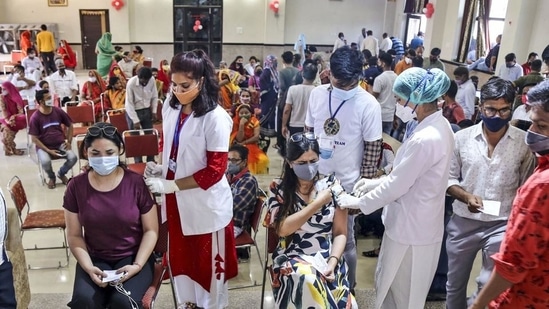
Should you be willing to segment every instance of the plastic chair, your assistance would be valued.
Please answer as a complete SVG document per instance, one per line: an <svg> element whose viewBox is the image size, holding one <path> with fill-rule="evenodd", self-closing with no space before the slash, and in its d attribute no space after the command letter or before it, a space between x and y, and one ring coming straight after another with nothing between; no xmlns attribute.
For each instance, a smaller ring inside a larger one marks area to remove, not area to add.
<svg viewBox="0 0 549 309"><path fill-rule="evenodd" d="M125 150L126 164L129 169L143 176L146 165L145 162L128 164L127 160L132 157L153 156L159 155L158 144L159 138L157 129L142 129L140 130L127 130L122 133L123 139L125 146Z"/></svg>
<svg viewBox="0 0 549 309"><path fill-rule="evenodd" d="M88 101L89 104L84 104L80 105L82 102L73 101L65 103L66 111L69 116L74 124L82 124L78 127L73 127L73 137L78 135L87 133L88 125L95 123L95 114L94 105L92 101Z"/></svg>
<svg viewBox="0 0 549 309"><path fill-rule="evenodd" d="M60 268L67 267L69 262L69 249L66 234L66 227L64 214L64 210L60 209L46 210L36 211L32 212L24 189L21 181L18 176L14 176L9 182L7 186L18 213L21 225L21 238L23 237L25 231L33 231L47 229L59 229L63 234L63 241L62 246L54 247L44 247L40 248L36 246L33 248L25 248L25 250L38 250L61 249L65 249L66 260L63 265L60 260L58 266L40 267L31 267L30 263L27 268L32 269ZM26 212L24 215L23 213L26 207Z"/></svg>
<svg viewBox="0 0 549 309"><path fill-rule="evenodd" d="M118 132L123 132L129 130L128 123L127 124L125 109L118 109L114 110L109 110L105 113L107 113L107 121L117 128Z"/></svg>
<svg viewBox="0 0 549 309"><path fill-rule="evenodd" d="M258 198L254 208L254 211L251 217L250 225L253 232L253 237L245 229L235 240L235 245L237 249L255 247L258 256L258 260L261 264L262 261L260 251L256 241L256 237L258 232L263 210L266 204L264 198L260 196ZM229 289L237 289L249 287L258 286L257 282L252 278L251 267L249 276L253 283L249 285L238 286L234 287L230 287ZM262 270L264 265L260 264Z"/></svg>
<svg viewBox="0 0 549 309"><path fill-rule="evenodd" d="M276 249L278 245L279 239L278 235L273 225L266 225L269 223L264 222L264 227L266 228L265 239L265 254L263 268L262 288L261 301L262 299L261 305L261 309L265 308L264 307L265 286L266 284L267 272L269 272L271 287L273 284L273 279L271 275L272 265L268 265L269 259L272 254Z"/></svg>

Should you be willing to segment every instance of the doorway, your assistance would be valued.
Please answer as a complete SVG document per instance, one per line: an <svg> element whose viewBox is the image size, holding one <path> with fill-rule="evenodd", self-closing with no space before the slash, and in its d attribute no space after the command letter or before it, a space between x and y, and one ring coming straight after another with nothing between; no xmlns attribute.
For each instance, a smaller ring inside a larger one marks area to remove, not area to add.
<svg viewBox="0 0 549 309"><path fill-rule="evenodd" d="M96 65L97 57L95 51L95 47L97 42L101 37L103 33L110 31L109 22L109 10L80 10L80 27L81 31L82 53L83 68L88 70L91 69L96 69Z"/></svg>

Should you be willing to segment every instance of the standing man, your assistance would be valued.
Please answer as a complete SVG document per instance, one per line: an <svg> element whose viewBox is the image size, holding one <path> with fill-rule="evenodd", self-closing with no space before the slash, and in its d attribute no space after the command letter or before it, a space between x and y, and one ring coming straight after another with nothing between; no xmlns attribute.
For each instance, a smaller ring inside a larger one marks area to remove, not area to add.
<svg viewBox="0 0 549 309"><path fill-rule="evenodd" d="M54 38L53 33L47 30L47 26L44 24L40 25L41 31L36 35L37 47L38 51L43 63L43 65L46 71L46 75L50 75L52 73L56 71L56 68L54 60L54 56L56 45Z"/></svg>
<svg viewBox="0 0 549 309"><path fill-rule="evenodd" d="M366 28L362 28L361 30L361 34L360 34L356 43L357 45L357 47L361 47L362 45L363 40L367 37Z"/></svg>
<svg viewBox="0 0 549 309"><path fill-rule="evenodd" d="M344 34L345 33L342 32L338 33L338 37L335 42L334 45L332 52L332 53L336 51L337 49L347 45L347 42L344 36Z"/></svg>
<svg viewBox="0 0 549 309"><path fill-rule="evenodd" d="M78 87L78 82L74 71L66 70L64 62L62 59L57 59L55 62L58 70L52 74L48 77L49 85L51 94L58 97L62 106L64 106L66 102L73 101L77 101Z"/></svg>
<svg viewBox="0 0 549 309"><path fill-rule="evenodd" d="M283 118L283 112L285 108L286 101L288 90L293 83L296 75L298 74L299 70L292 65L294 56L291 51L285 51L281 56L283 63L283 69L278 72L279 78L279 95L277 100L276 113L277 142L278 152L281 156L285 157L286 138L283 134L282 126Z"/></svg>
<svg viewBox="0 0 549 309"><path fill-rule="evenodd" d="M477 278L478 292L487 283L494 266L493 260L489 256L498 252L506 229L507 221L516 192L532 172L534 165L534 157L525 142L525 132L508 124L512 116L512 106L515 95L515 91L511 82L498 78L487 81L481 90L481 123L457 132L455 136L455 145L449 179L447 193L456 199L453 204L453 215L447 226L448 237L446 244L448 256L447 309L467 308L467 286L473 263L477 254L481 249L483 258L482 268ZM491 214L484 213L491 204L497 209ZM476 291L469 300L473 301L477 294Z"/></svg>
<svg viewBox="0 0 549 309"><path fill-rule="evenodd" d="M6 243L8 230L7 217L7 207L2 190L0 190L0 308L7 309L17 309L17 304L15 294L13 274L13 267L7 255Z"/></svg>
<svg viewBox="0 0 549 309"><path fill-rule="evenodd" d="M319 139L320 153L319 174L327 175L334 173L346 191L351 192L355 183L362 177L369 178L376 177L377 168L382 148L382 131L381 108L373 96L359 86L359 79L362 73L363 57L361 52L352 50L348 47L342 47L330 56L331 84L322 85L315 88L311 93L305 123L306 131L313 132ZM356 276L356 247L354 235L354 215L349 215L348 219L347 240L344 257L349 267L348 277L351 289L355 286Z"/></svg>
<svg viewBox="0 0 549 309"><path fill-rule="evenodd" d="M427 70L428 69L436 68L445 71L445 67L444 63L440 60L441 49L436 47L431 50L429 57L426 57L423 62L423 68Z"/></svg>
<svg viewBox="0 0 549 309"><path fill-rule="evenodd" d="M448 90L450 81L445 73L437 69L427 71L421 68L410 68L397 77L393 89L404 109L404 113L416 113L418 124L401 145L396 155L391 173L387 176L377 179L358 181L353 192L361 198L346 194L339 195L337 202L341 208L359 208L365 214L369 214L383 207L383 220L385 231L376 271L376 303L374 308L423 308L436 270L443 236L444 206L445 193L454 141L453 133L448 122L443 116L437 105L438 98Z"/></svg>
<svg viewBox="0 0 549 309"><path fill-rule="evenodd" d="M382 40L379 46L380 52L386 52L391 49L393 44L391 39L389 38L387 33L383 33L382 38Z"/></svg>
<svg viewBox="0 0 549 309"><path fill-rule="evenodd" d="M142 67L139 71L137 76L134 76L128 80L126 88L126 97L125 101L126 119L128 123L128 127L132 130L147 129L153 129L153 122L157 120L156 115L158 100L158 93L155 80L152 77L152 70L147 67ZM134 158L136 163L143 162L141 157ZM147 161L154 161L154 156L148 156Z"/></svg>
<svg viewBox="0 0 549 309"><path fill-rule="evenodd" d="M399 63L398 62L402 59L400 58L404 57L405 51L403 43L399 38L395 37L391 37L392 44L392 48L395 52L395 56L393 64Z"/></svg>
<svg viewBox="0 0 549 309"><path fill-rule="evenodd" d="M475 114L476 92L476 88L473 82L469 77L469 70L465 67L458 67L453 71L454 75L455 81L458 86L458 90L454 100L463 108L465 118L471 120Z"/></svg>
<svg viewBox="0 0 549 309"><path fill-rule="evenodd" d="M379 46L378 39L373 36L373 31L368 29L367 33L367 37L363 40L361 45L360 47L360 51L367 49L371 52L372 56L377 56L379 53Z"/></svg>
<svg viewBox="0 0 549 309"><path fill-rule="evenodd" d="M310 94L315 87L313 83L317 73L317 67L312 60L306 60L303 66L302 74L303 80L302 84L298 85L294 85L289 88L284 109L282 123L282 133L283 137L287 138L292 135L299 132L303 132L305 124L305 121Z"/></svg>
<svg viewBox="0 0 549 309"><path fill-rule="evenodd" d="M530 52L532 53L529 53L527 61L523 64L521 66L523 70L523 74L524 76L528 75L531 71L531 65L533 61L538 59L538 54L534 52Z"/></svg>
<svg viewBox="0 0 549 309"><path fill-rule="evenodd" d="M422 31L419 31L415 37L411 40L409 48L412 49L416 50L419 46L423 46L424 40L424 35Z"/></svg>
<svg viewBox="0 0 549 309"><path fill-rule="evenodd" d="M387 53L380 54L379 62L383 71L374 81L372 94L378 101L381 106L382 118L382 131L390 136L392 130L396 105L396 100L393 91L393 86L397 76L391 69L392 59L391 55Z"/></svg>

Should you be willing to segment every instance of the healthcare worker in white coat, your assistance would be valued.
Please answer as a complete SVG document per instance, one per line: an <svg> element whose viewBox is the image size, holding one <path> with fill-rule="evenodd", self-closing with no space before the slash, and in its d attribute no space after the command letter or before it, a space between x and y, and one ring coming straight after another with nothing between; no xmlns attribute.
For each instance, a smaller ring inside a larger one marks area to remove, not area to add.
<svg viewBox="0 0 549 309"><path fill-rule="evenodd" d="M396 155L392 172L381 179L361 179L354 187L354 196L347 194L339 195L338 200L339 207L360 209L365 215L385 206L382 218L386 227L376 271L376 303L375 308L422 309L436 270L443 237L444 201L454 143L453 133L449 124L437 107L437 101L449 88L450 80L444 72L438 69L425 70L421 68L410 68L398 76L392 89L398 98L397 115L407 115L414 112L419 123L400 147Z"/></svg>

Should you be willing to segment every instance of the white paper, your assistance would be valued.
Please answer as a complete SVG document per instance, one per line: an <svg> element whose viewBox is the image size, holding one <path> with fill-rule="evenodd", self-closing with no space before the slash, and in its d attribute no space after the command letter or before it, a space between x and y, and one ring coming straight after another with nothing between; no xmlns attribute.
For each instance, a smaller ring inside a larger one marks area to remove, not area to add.
<svg viewBox="0 0 549 309"><path fill-rule="evenodd" d="M103 272L107 274L107 277L102 278L102 282L109 282L116 281L120 279L124 276L124 273L122 273L116 274L116 270L104 270Z"/></svg>
<svg viewBox="0 0 549 309"><path fill-rule="evenodd" d="M319 251L318 253L313 256L301 256L302 259L311 264L311 266L323 274L329 269L327 262Z"/></svg>
<svg viewBox="0 0 549 309"><path fill-rule="evenodd" d="M489 215L495 216L499 216L500 212L501 202L497 201L485 200L483 200L483 207L479 210L482 212Z"/></svg>

